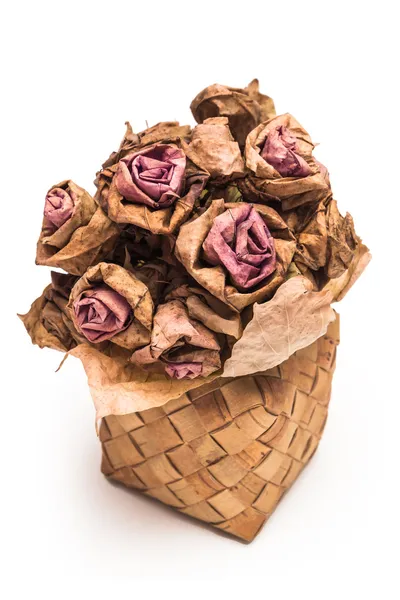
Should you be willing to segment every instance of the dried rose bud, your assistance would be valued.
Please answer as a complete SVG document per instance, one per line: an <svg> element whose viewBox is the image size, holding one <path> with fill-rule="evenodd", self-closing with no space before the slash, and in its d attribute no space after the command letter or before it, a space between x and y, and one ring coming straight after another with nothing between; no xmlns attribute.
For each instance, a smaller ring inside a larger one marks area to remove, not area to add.
<svg viewBox="0 0 400 600"><path fill-rule="evenodd" d="M62 268L74 275L82 275L88 267L102 259L112 248L119 233L118 227L107 217L88 192L70 180L66 180L51 188L46 196L41 233L37 245L36 264Z"/></svg>
<svg viewBox="0 0 400 600"><path fill-rule="evenodd" d="M76 321L81 332L91 343L96 343L107 340L128 327L133 317L132 309L126 299L108 286L103 284L83 292L74 303Z"/></svg>
<svg viewBox="0 0 400 600"><path fill-rule="evenodd" d="M213 265L223 265L229 273L233 283L238 289L250 289L263 281L275 270L276 262L276 255L274 241L264 221L260 215L250 204L240 203L234 208L230 208L216 218L203 244L204 254L206 261Z"/></svg>
<svg viewBox="0 0 400 600"><path fill-rule="evenodd" d="M269 97L260 93L258 80L254 79L246 88L234 88L217 84L209 86L200 92L191 103L191 110L196 121L201 124L207 119L213 117L227 117L232 134L241 147L243 147L248 133L260 123L275 116L275 109L273 100Z"/></svg>
<svg viewBox="0 0 400 600"><path fill-rule="evenodd" d="M65 189L58 187L51 188L47 194L45 200L44 215L49 223L49 227L53 229L54 231L58 229L71 218L76 204L77 204L77 195L73 189L69 189L69 186Z"/></svg>
<svg viewBox="0 0 400 600"><path fill-rule="evenodd" d="M158 209L168 207L179 197L183 189L186 160L184 152L175 146L164 144L157 144L153 146L129 155L122 159L119 163L119 168L116 175L116 187L126 201L147 205L154 209Z"/></svg>
<svg viewBox="0 0 400 600"><path fill-rule="evenodd" d="M208 173L187 159L182 149L176 144L157 143L141 149L124 157L118 162L100 172L96 178L97 191L95 199L113 222L125 225L129 224L149 231L154 234L170 235L191 215L195 202L201 194L209 177Z"/></svg>
<svg viewBox="0 0 400 600"><path fill-rule="evenodd" d="M240 312L249 305L271 298L276 289L284 280L296 247L295 239L285 222L275 210L270 207L258 204L252 205L245 203L226 203L221 199L215 199L202 214L181 226L175 246L175 254L187 271L201 286L236 312Z"/></svg>
<svg viewBox="0 0 400 600"><path fill-rule="evenodd" d="M286 126L281 125L276 127L269 132L264 143L261 153L261 157L278 171L284 177L304 177L311 174L311 169L305 160L300 155L295 152L297 143L297 139Z"/></svg>
<svg viewBox="0 0 400 600"><path fill-rule="evenodd" d="M271 119L262 123L249 133L246 141L245 154L245 161L250 173L246 179L238 180L238 185L245 197L251 201L269 203L273 201L281 201L284 212L301 205L326 199L331 193L327 169L312 156L314 145L309 135L299 123L289 113Z"/></svg>
<svg viewBox="0 0 400 600"><path fill-rule="evenodd" d="M153 304L149 290L145 284L124 268L114 264L100 263L89 269L77 282L74 286L69 297L68 310L76 327L85 337L89 342L97 344L106 340L131 351L149 342L153 313Z"/></svg>
<svg viewBox="0 0 400 600"><path fill-rule="evenodd" d="M134 352L130 360L135 364L142 367L161 369L171 377L179 379L192 379L199 376L206 377L221 367L220 348L216 335L200 322L189 317L185 303L177 299L158 306L154 319L154 324L149 345Z"/></svg>

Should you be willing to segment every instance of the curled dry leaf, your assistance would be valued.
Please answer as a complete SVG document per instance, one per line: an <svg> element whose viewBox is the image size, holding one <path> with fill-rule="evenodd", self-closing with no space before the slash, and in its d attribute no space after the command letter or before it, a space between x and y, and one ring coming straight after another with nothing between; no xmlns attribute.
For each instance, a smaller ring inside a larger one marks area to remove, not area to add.
<svg viewBox="0 0 400 600"><path fill-rule="evenodd" d="M118 163L123 158L134 151L149 145L161 142L165 143L187 138L190 134L191 129L190 126L182 126L177 122L161 122L137 134L134 133L129 122L126 122L126 131L124 136L117 151L111 153L109 157L102 165L102 170L104 170ZM95 185L97 186L101 175L101 170L96 175Z"/></svg>
<svg viewBox="0 0 400 600"><path fill-rule="evenodd" d="M352 260L348 268L342 274L342 275L335 279L330 279L326 284L323 289L331 293L334 301L341 301L363 272L369 263L372 257L367 247L360 241L359 242Z"/></svg>
<svg viewBox="0 0 400 600"><path fill-rule="evenodd" d="M200 376L205 377L216 371L221 367L220 352L221 348L216 335L199 321L190 318L185 303L178 299L173 299L163 304L159 305L155 314L153 329L151 335L151 341L149 345L134 352L131 358L133 363L144 368L156 367L158 371L165 371L170 377L178 379L193 379Z"/></svg>
<svg viewBox="0 0 400 600"><path fill-rule="evenodd" d="M242 338L234 345L231 357L226 361L222 377L235 377L268 370L284 361L296 351L309 345L326 332L328 326L335 318L335 314L330 305L333 296L329 291L313 292L311 284L306 278L300 276L291 278L280 287L272 300L263 304L255 304L253 308L254 312L252 319L245 329Z"/></svg>
<svg viewBox="0 0 400 600"><path fill-rule="evenodd" d="M261 124L252 131L247 137L245 151L245 163L252 174L240 183L243 194L253 200L261 202L280 201L285 211L300 205L325 199L330 193L330 186L328 174L326 168L313 158L312 153L314 146L308 133L290 114L283 114ZM271 136L276 136L279 131L284 131L287 147L277 139L266 148ZM274 152L276 156L272 159Z"/></svg>
<svg viewBox="0 0 400 600"><path fill-rule="evenodd" d="M201 123L211 117L227 117L232 134L241 147L243 147L248 133L260 123L271 118L276 115L273 100L269 97L260 93L258 80L254 79L246 88L234 88L217 84L209 86L200 92L193 100L190 107L196 122Z"/></svg>
<svg viewBox="0 0 400 600"><path fill-rule="evenodd" d="M355 254L360 241L355 232L353 219L348 212L343 218L338 209L336 200L332 200L328 205L326 217L327 229L327 255L326 274L331 280L340 277L350 266Z"/></svg>
<svg viewBox="0 0 400 600"><path fill-rule="evenodd" d="M242 327L240 315L236 312L232 311L226 304L222 302L202 288L185 284L179 286L166 296L166 300L178 298L185 302L188 311L189 317L199 321L212 331L230 336L236 339L240 338L242 334Z"/></svg>
<svg viewBox="0 0 400 600"><path fill-rule="evenodd" d="M75 328L67 313L67 304L70 291L77 278L66 274L52 272L52 283L46 287L41 296L33 302L28 313L24 315L19 315L33 343L41 348L47 347L61 351L66 352L74 347L84 339Z"/></svg>
<svg viewBox="0 0 400 600"><path fill-rule="evenodd" d="M208 291L235 311L239 312L254 302L264 300L272 296L276 289L284 280L285 274L295 252L295 241L286 224L276 211L269 207L255 204L253 207L263 219L273 238L276 255L276 268L264 281L247 292L238 291L237 287L230 284L226 269L220 265L212 266L204 260L203 245L213 225L216 218L227 210L235 210L244 204L225 204L223 200L214 200L209 207L203 214L182 226L177 237L175 253L191 276Z"/></svg>
<svg viewBox="0 0 400 600"><path fill-rule="evenodd" d="M190 143L183 143L183 148L187 156L202 169L208 172L213 180L217 183L221 183L245 176L245 169L239 146L232 136L228 124L228 119L225 117L208 118L201 124L196 126L191 134Z"/></svg>

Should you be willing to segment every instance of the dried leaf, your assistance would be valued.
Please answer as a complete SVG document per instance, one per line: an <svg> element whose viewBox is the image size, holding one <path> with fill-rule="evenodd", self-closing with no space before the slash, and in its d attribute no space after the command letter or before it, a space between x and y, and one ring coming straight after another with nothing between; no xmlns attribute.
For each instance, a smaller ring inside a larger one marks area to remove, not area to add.
<svg viewBox="0 0 400 600"><path fill-rule="evenodd" d="M69 353L81 360L87 375L91 394L96 410L97 419L113 414L125 414L145 410L166 404L170 400L179 398L183 394L190 390L212 381L222 374L219 370L207 377L203 378L177 380L171 378L165 374L151 373L126 362L123 358L117 357L112 358L85 344L81 344Z"/></svg>
<svg viewBox="0 0 400 600"><path fill-rule="evenodd" d="M221 183L245 176L245 169L239 146L233 138L228 125L228 120L226 117L208 118L201 124L196 126L192 132L189 144L183 142L183 148L187 156L196 164L201 168L208 172L213 180L218 183Z"/></svg>
<svg viewBox="0 0 400 600"><path fill-rule="evenodd" d="M271 118L275 115L275 107L272 99L260 93L258 87L258 80L254 79L245 89L234 88L217 84L209 86L200 92L193 100L190 107L196 122L201 123L211 117L227 117L232 134L241 147L243 147L248 133L261 122Z"/></svg>
<svg viewBox="0 0 400 600"><path fill-rule="evenodd" d="M311 292L311 283L305 278L300 276L291 278L279 288L272 300L263 304L255 304L253 318L245 329L242 338L234 345L231 357L226 361L224 370L223 377L234 377L264 371L278 365L298 350L309 345L326 332L328 326L335 318L335 314L330 305L333 295L329 292Z"/></svg>
<svg viewBox="0 0 400 600"><path fill-rule="evenodd" d="M361 275L372 258L368 248L360 241L349 268L338 278L329 280L323 289L331 293L335 301L339 301L343 299L347 293Z"/></svg>

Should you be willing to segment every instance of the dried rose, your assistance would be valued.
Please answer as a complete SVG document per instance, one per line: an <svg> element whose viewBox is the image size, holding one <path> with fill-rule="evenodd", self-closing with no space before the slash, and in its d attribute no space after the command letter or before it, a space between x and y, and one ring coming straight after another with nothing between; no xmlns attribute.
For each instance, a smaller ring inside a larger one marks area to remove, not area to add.
<svg viewBox="0 0 400 600"><path fill-rule="evenodd" d="M190 318L183 302L179 300L171 300L158 307L154 317L154 324L149 345L133 353L131 360L136 365L148 368L152 366L160 368L172 378L183 379L192 379L199 376L206 377L221 367L220 352L220 345L215 334L198 321Z"/></svg>
<svg viewBox="0 0 400 600"><path fill-rule="evenodd" d="M196 200L200 195L208 179L208 174L188 160L182 150L176 144L156 144L126 156L120 162L105 170L98 176L98 188L96 199L112 220L122 224L131 224L150 231L155 234L171 234L190 216Z"/></svg>
<svg viewBox="0 0 400 600"><path fill-rule="evenodd" d="M232 134L241 147L243 147L248 133L262 122L271 118L276 115L274 104L271 98L260 93L258 80L254 79L245 89L229 87L217 84L211 85L200 92L191 103L191 109L196 122L201 123L211 117L227 117Z"/></svg>
<svg viewBox="0 0 400 600"><path fill-rule="evenodd" d="M51 272L52 283L46 287L39 299L34 301L28 313L20 316L33 342L41 348L46 347L66 352L81 342L81 337L74 327L72 322L69 318L66 308L69 294L71 289L77 278L69 275Z"/></svg>
<svg viewBox="0 0 400 600"><path fill-rule="evenodd" d="M76 327L86 338L91 343L97 343L107 340L129 350L135 349L148 343L152 324L153 304L150 293L146 285L131 273L118 265L105 263L99 263L89 269L82 278L77 281L71 292L68 305L68 311Z"/></svg>
<svg viewBox="0 0 400 600"><path fill-rule="evenodd" d="M223 265L228 272L233 283L238 289L250 289L266 279L276 268L276 255L274 241L262 217L249 203L239 203L236 207L228 209L216 218L203 244L204 256L205 260L213 265Z"/></svg>
<svg viewBox="0 0 400 600"><path fill-rule="evenodd" d="M228 125L228 120L226 117L208 118L201 124L196 126L192 132L189 144L183 142L183 147L187 156L196 164L209 173L214 182L222 183L236 178L245 176L245 169L239 146L233 138Z"/></svg>
<svg viewBox="0 0 400 600"><path fill-rule="evenodd" d="M76 322L81 332L90 342L95 343L107 340L124 330L129 326L133 318L133 312L127 300L113 289L106 285L102 284L82 292L74 302L74 307Z"/></svg>
<svg viewBox="0 0 400 600"><path fill-rule="evenodd" d="M235 310L240 311L254 302L259 302L271 297L278 286L284 281L286 270L291 262L295 249L294 238L286 224L276 211L267 206L242 203L227 204L222 200L213 200L210 206L203 214L182 226L177 237L175 253L190 275L208 291ZM229 283L230 277L235 285ZM240 223L235 222L239 216Z"/></svg>
<svg viewBox="0 0 400 600"><path fill-rule="evenodd" d="M261 157L278 171L278 173L284 177L304 177L311 174L311 169L306 160L296 153L297 138L291 132L288 128L283 125L278 125L268 133L261 151Z"/></svg>
<svg viewBox="0 0 400 600"><path fill-rule="evenodd" d="M149 206L154 209L158 209L170 206L180 195L183 187L186 159L184 152L175 146L164 144L157 144L151 147L126 156L119 163L119 168L116 175L116 187L126 201Z"/></svg>
<svg viewBox="0 0 400 600"><path fill-rule="evenodd" d="M291 115L285 114L271 119L266 122L262 123L249 134L246 141L245 158L246 165L252 173L244 180L238 182L245 197L258 202L280 201L285 211L306 203L315 202L327 198L331 194L328 174L326 168L313 158L312 153L314 146L309 135Z"/></svg>
<svg viewBox="0 0 400 600"><path fill-rule="evenodd" d="M98 261L108 253L113 245L119 233L119 229L103 212L101 208L97 207L92 197L83 189L70 180L59 183L50 189L46 196L42 228L37 247L36 264L61 268L74 275L82 275L88 267Z"/></svg>

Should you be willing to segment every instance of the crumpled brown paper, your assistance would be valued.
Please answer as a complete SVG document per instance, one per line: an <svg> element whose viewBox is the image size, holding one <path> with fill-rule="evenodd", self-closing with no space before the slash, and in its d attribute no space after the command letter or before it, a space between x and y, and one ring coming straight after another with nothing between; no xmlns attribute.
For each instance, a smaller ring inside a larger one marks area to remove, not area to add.
<svg viewBox="0 0 400 600"><path fill-rule="evenodd" d="M118 265L106 263L99 263L89 269L77 282L72 289L67 308L68 314L78 331L79 326L75 312L74 303L85 290L89 290L100 284L105 284L114 290L124 298L132 308L134 318L129 326L112 337L109 342L131 351L146 344L150 341L150 334L152 326L154 307L150 292L146 285L131 273Z"/></svg>
<svg viewBox="0 0 400 600"><path fill-rule="evenodd" d="M239 182L240 187L244 195L253 201L262 202L281 201L283 210L286 211L306 203L322 200L330 195L330 186L328 173L325 167L318 162L312 155L314 146L309 135L293 116L289 114L283 114L261 124L250 132L246 140L245 155L245 163L252 174L244 180ZM287 127L297 139L296 148L296 153L303 158L311 169L311 174L304 177L284 177L272 166L262 158L261 153L262 147L269 132L277 127Z"/></svg>
<svg viewBox="0 0 400 600"><path fill-rule="evenodd" d="M196 126L192 132L190 139L190 143L183 142L182 146L188 158L190 159L201 168L208 172L215 183L219 183L245 176L245 167L238 143L233 138L228 125L228 119L225 117L208 118L201 124Z"/></svg>
<svg viewBox="0 0 400 600"><path fill-rule="evenodd" d="M262 301L271 297L277 288L284 280L285 274L295 251L295 241L283 219L270 207L254 204L254 207L264 219L267 226L274 239L276 254L276 269L258 288L248 293L239 292L236 288L228 283L226 272L222 266L211 266L203 260L202 245L208 234L216 217L236 204L225 204L223 200L213 200L209 208L202 214L182 226L177 237L175 253L190 275L201 285L213 295L223 302L227 304L234 310L239 312L254 302Z"/></svg>
<svg viewBox="0 0 400 600"><path fill-rule="evenodd" d="M259 92L259 81L255 79L245 88L234 88L217 84L209 86L200 92L193 100L190 107L195 120L200 123L211 117L227 117L232 134L241 147L244 146L248 133L260 123L271 118L276 115L273 99Z"/></svg>
<svg viewBox="0 0 400 600"><path fill-rule="evenodd" d="M232 354L225 364L222 377L236 377L270 369L284 361L296 351L309 345L325 333L330 322L335 319L335 314L330 305L333 296L329 291L313 292L310 282L302 276L291 278L280 287L272 300L263 304L255 304L253 308L253 317L245 329L243 335L233 348Z"/></svg>
<svg viewBox="0 0 400 600"><path fill-rule="evenodd" d="M91 196L86 191L75 184L70 179L53 186L65 189L72 189L77 199L71 218L55 231L49 230L46 218L43 219L42 229L37 246L36 264L61 268L73 275L82 275L88 267L100 260L111 250L119 234L119 227L110 220L96 204Z"/></svg>

